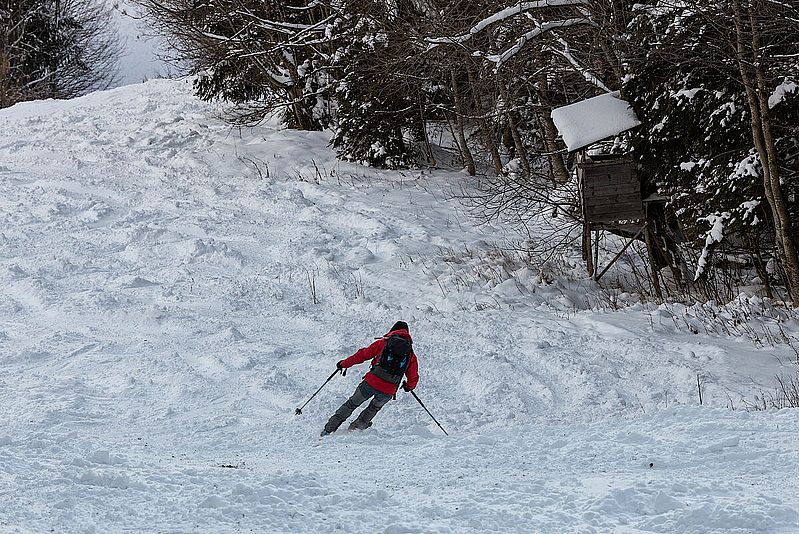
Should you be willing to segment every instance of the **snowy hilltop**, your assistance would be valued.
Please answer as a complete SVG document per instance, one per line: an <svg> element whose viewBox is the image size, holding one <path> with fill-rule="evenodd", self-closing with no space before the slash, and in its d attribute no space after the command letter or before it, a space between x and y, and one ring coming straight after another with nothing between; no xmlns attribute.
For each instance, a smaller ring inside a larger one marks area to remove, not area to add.
<svg viewBox="0 0 799 534"><path fill-rule="evenodd" d="M503 245L525 239L501 221L486 225L454 197L466 177L455 171L384 171L337 161L326 132L289 131L270 124L239 130L219 119L219 109L192 96L191 82L157 80L65 101L33 101L0 110L0 404L5 408L0 431L0 532L286 532L409 533L520 532L799 533L799 410L752 411L775 386L775 375L795 376L797 356L789 343L769 342L769 336L799 337L796 320L747 317L747 330L721 330L701 308L605 302L595 282L537 271ZM338 362L385 333L396 320L408 321L418 359L419 385L415 391L450 435L446 436L411 397L400 390L366 430L317 438L328 416L359 382L366 364L334 377L297 417L296 409L330 376Z"/></svg>

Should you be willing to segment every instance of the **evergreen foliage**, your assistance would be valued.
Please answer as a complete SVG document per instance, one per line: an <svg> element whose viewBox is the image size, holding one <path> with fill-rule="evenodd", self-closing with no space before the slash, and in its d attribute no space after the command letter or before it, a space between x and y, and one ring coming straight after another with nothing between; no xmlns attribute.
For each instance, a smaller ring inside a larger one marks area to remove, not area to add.
<svg viewBox="0 0 799 534"><path fill-rule="evenodd" d="M380 67L394 62L392 56L396 51L393 32L378 20L369 16L356 16L343 16L336 27L340 32L342 45L331 62L336 79L333 97L336 104L336 122L334 135L331 143L341 158L371 166L386 167L396 167L407 166L411 161L411 147L404 141L404 131L413 124L412 111L415 107L405 85L398 82L396 73Z"/></svg>
<svg viewBox="0 0 799 534"><path fill-rule="evenodd" d="M120 48L112 21L110 8L100 2L77 0L1 0L0 5L0 107L8 106L20 101L42 98L69 98L109 86L115 78L117 71L116 63Z"/></svg>
<svg viewBox="0 0 799 534"><path fill-rule="evenodd" d="M633 149L641 168L641 178L650 193L658 192L668 196L675 211L686 221L701 221L711 214L730 213L728 224L735 224L737 231L754 222L750 201L761 202L763 198L763 183L757 180L757 164L752 161L751 135L745 98L732 80L715 72L702 71L679 65L675 66L650 57L634 76L630 76L624 86L625 93L643 124L632 136ZM690 234L691 225L685 225Z"/></svg>
<svg viewBox="0 0 799 534"><path fill-rule="evenodd" d="M730 36L730 5L722 1L700 7L658 2L637 5L631 40L637 41L640 54L622 89L644 124L632 135L636 158L642 165L642 178L651 190L666 195L687 236L703 249L703 257L724 238L734 247L745 248L765 234L767 243L772 215L765 197L762 164L752 142L752 118L745 87L741 79L735 42ZM790 132L795 131L799 100L794 93L775 105L771 117L778 136L776 143L788 182L795 182L798 170L796 156L790 155L795 142ZM772 90L791 76L791 62L764 60L762 64ZM793 43L778 43L769 53L778 55L797 50L797 41Z"/></svg>
<svg viewBox="0 0 799 534"><path fill-rule="evenodd" d="M330 51L330 44L324 34L332 9L321 2L298 0L210 0L203 2L192 0L139 0L140 4L150 12L156 25L163 29L176 51L199 75L196 82L197 94L204 99L223 99L236 105L235 120L242 123L254 123L280 111L287 127L308 130L319 130L329 125L329 108L322 95L328 83L324 67Z"/></svg>

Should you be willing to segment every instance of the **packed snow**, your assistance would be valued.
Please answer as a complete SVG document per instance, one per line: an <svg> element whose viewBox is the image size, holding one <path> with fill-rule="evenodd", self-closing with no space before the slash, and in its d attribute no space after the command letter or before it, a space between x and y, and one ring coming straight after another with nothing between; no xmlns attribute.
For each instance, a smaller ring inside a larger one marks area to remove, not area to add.
<svg viewBox="0 0 799 534"><path fill-rule="evenodd" d="M502 250L503 244L522 238L507 224L484 225L451 196L468 179L454 170L386 172L334 161L326 133L282 130L271 124L241 131L222 122L218 109L191 96L191 82L156 80L72 100L23 103L0 112L0 402L4 408L0 439L0 532L294 532L795 533L799 531L799 410L747 411L781 374L796 374L796 355L788 343L753 342L751 336L712 331L698 308L603 301L602 291L590 280L550 276ZM338 361L383 334L399 318L409 322L420 364L419 396L450 434L447 438L410 396L403 393L380 412L370 430L318 438L324 422L355 388L365 368L337 377L296 417L293 412L324 382ZM775 308L772 315L750 319L796 338L799 322Z"/></svg>
<svg viewBox="0 0 799 534"><path fill-rule="evenodd" d="M570 152L577 150L640 125L640 122L628 103L620 98L619 92L613 92L604 94L554 109L551 114L552 119L565 144Z"/></svg>

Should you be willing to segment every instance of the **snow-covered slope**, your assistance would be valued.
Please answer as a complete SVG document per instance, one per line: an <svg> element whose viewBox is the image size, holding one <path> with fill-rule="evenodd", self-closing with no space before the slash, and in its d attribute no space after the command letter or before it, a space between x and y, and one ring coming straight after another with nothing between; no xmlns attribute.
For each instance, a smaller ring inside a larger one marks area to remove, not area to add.
<svg viewBox="0 0 799 534"><path fill-rule="evenodd" d="M590 282L551 282L496 246L518 237L502 226L481 226L450 196L464 180L460 173L381 172L336 162L326 145L328 134L282 131L269 125L242 132L221 122L214 107L192 98L188 82L158 80L64 102L31 102L0 111L0 404L0 531L310 532L798 532L799 412L749 413L727 409L772 387L774 374L796 371L788 347L755 349L748 340L693 334L678 328L667 310L592 311L596 290ZM383 333L399 318L410 322L422 378L417 392L452 436L446 438L407 394L386 406L369 431L316 439L325 420L357 385L362 369L334 379L297 418L294 412L334 369L334 363ZM701 375L705 407L698 407L696 376Z"/></svg>

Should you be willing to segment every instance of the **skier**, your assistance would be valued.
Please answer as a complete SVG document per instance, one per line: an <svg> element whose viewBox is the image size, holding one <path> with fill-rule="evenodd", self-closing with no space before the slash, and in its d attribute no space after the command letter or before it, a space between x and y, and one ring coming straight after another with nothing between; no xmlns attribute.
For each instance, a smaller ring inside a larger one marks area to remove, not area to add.
<svg viewBox="0 0 799 534"><path fill-rule="evenodd" d="M373 398L369 404L349 426L349 430L362 430L370 427L375 416L390 399L395 396L404 375L407 380L402 383L402 389L409 392L415 388L418 382L418 366L417 359L412 349L412 341L406 321L397 321L387 334L367 347L361 349L351 356L337 363L337 368L345 369L372 359L371 368L350 398L330 417L321 434L323 436L333 433L352 414L355 409L368 399Z"/></svg>

